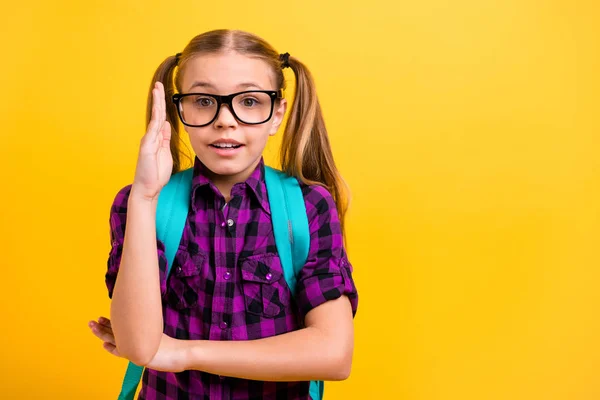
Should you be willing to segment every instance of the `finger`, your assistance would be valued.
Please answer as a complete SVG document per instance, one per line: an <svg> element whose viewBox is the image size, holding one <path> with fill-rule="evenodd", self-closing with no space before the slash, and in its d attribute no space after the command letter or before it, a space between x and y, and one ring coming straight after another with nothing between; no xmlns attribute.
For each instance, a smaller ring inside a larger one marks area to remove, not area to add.
<svg viewBox="0 0 600 400"><path fill-rule="evenodd" d="M160 129L159 122L159 112L157 102L157 88L155 87L152 91L152 103L151 118L149 124L147 128L147 136L149 136L154 139Z"/></svg>
<svg viewBox="0 0 600 400"><path fill-rule="evenodd" d="M161 129L163 128L167 118L166 112L166 108L165 91L164 86L161 81L160 83L159 81L160 87L160 101L159 99L161 110L161 123L162 121Z"/></svg>
<svg viewBox="0 0 600 400"><path fill-rule="evenodd" d="M162 126L165 119L164 116L163 104L164 102L164 95L162 89L162 85L160 82L156 82L155 97L154 102L155 100L155 104L157 111L157 136Z"/></svg>
<svg viewBox="0 0 600 400"><path fill-rule="evenodd" d="M103 344L103 348L110 353L115 356L120 357L120 355L115 345L112 344L107 342L104 342Z"/></svg>
<svg viewBox="0 0 600 400"><path fill-rule="evenodd" d="M102 327L112 332L112 326L110 320L104 317L100 317L97 321L90 321L88 325L91 328L98 327Z"/></svg>
<svg viewBox="0 0 600 400"><path fill-rule="evenodd" d="M162 113L160 102L160 82L156 81L158 82L155 82L152 94L153 107L156 111L155 117L157 122L160 122Z"/></svg>
<svg viewBox="0 0 600 400"><path fill-rule="evenodd" d="M155 103L157 111L156 129L154 133L155 133L153 139L158 140L160 139L160 132L164 125L166 119L165 104L164 95L164 91L162 83L157 81L156 84L156 92Z"/></svg>
<svg viewBox="0 0 600 400"><path fill-rule="evenodd" d="M158 123L161 119L160 101L159 99L160 93L158 84L156 84L154 89L153 90L153 105L156 111L155 119Z"/></svg>
<svg viewBox="0 0 600 400"><path fill-rule="evenodd" d="M171 126L169 122L167 121L166 120L161 131L162 138L161 142L161 146L165 148L170 148L171 130Z"/></svg>
<svg viewBox="0 0 600 400"><path fill-rule="evenodd" d="M116 345L114 337L114 335L110 329L98 324L95 324L91 329L93 334L101 340L105 342L108 342Z"/></svg>
<svg viewBox="0 0 600 400"><path fill-rule="evenodd" d="M159 96L159 103L161 114L161 121L167 120L166 119L166 110L165 93L164 84L163 86L162 82L158 81L157 84L158 84Z"/></svg>
<svg viewBox="0 0 600 400"><path fill-rule="evenodd" d="M98 322L100 324L104 326L112 329L111 323L110 319L109 319L105 317L99 317Z"/></svg>

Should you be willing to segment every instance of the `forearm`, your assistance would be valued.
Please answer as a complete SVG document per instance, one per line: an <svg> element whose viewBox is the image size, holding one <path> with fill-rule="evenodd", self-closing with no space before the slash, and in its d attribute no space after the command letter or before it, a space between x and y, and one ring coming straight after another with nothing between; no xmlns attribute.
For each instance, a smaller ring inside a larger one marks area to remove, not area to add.
<svg viewBox="0 0 600 400"><path fill-rule="evenodd" d="M128 201L127 218L121 261L113 292L111 307L111 319L116 342L121 354L135 363L141 365L145 364L153 357L157 350L162 336L163 326L155 224L156 202L137 198L133 187Z"/></svg>
<svg viewBox="0 0 600 400"><path fill-rule="evenodd" d="M186 369L194 369L220 375L255 380L278 381L341 380L346 379L350 373L353 345L351 340L342 340L316 327L308 327L300 330L272 337L250 341L185 341L181 343L186 349Z"/></svg>

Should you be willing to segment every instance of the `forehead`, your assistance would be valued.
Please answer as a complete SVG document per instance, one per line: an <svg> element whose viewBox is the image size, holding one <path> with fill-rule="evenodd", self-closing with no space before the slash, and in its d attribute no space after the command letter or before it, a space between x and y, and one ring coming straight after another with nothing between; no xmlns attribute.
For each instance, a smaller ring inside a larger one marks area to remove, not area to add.
<svg viewBox="0 0 600 400"><path fill-rule="evenodd" d="M263 90L276 90L274 77L271 68L265 61L233 52L206 54L197 56L187 61L185 65L181 81L182 92L189 92L193 87L195 91L199 89L210 89L217 90L221 95L244 89L252 84ZM198 87L198 83L204 84Z"/></svg>

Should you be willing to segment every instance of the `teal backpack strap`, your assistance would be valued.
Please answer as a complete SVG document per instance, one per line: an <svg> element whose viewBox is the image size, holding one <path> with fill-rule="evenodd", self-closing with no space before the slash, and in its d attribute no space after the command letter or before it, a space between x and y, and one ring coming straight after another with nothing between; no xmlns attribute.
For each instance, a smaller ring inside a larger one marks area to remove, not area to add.
<svg viewBox="0 0 600 400"><path fill-rule="evenodd" d="M296 295L297 276L304 265L308 255L310 244L310 233L304 198L298 181L295 177L289 176L281 171L265 166L265 181L267 189L276 246L281 260L284 276L292 295ZM324 391L324 381L311 381L309 394L312 400L322 400Z"/></svg>
<svg viewBox="0 0 600 400"><path fill-rule="evenodd" d="M189 168L172 176L168 183L164 186L159 195L157 207L156 220L156 226L157 238L165 244L165 254L167 261L167 268L166 275L169 275L175 255L177 252L189 210L191 194L191 186L193 174L193 168Z"/></svg>
<svg viewBox="0 0 600 400"><path fill-rule="evenodd" d="M193 169L191 168L172 175L169 181L162 189L159 195L156 214L156 226L157 238L163 242L165 246L165 253L167 261L167 269L166 274L169 275L172 264L180 242L188 213L191 190L191 184L193 173ZM123 381L121 391L117 400L133 400L143 373L143 367L137 365L131 362L129 362Z"/></svg>
<svg viewBox="0 0 600 400"><path fill-rule="evenodd" d="M277 249L282 265L285 279L293 295L296 293L296 278L306 261L310 244L310 235L305 205L302 191L296 178L287 175L281 171L265 166L265 181L267 188L272 222Z"/></svg>

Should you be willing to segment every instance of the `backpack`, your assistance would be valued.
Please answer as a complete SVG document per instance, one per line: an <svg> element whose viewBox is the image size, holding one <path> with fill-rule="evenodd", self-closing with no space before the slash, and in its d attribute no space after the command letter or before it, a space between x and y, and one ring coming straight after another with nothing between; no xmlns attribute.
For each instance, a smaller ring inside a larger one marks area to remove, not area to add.
<svg viewBox="0 0 600 400"><path fill-rule="evenodd" d="M284 277L293 297L295 296L297 276L306 261L310 244L310 234L303 195L297 179L282 172L265 165L265 179L271 212L271 216L276 246L282 265ZM160 192L157 205L156 220L157 237L165 244L165 253L168 267L167 272L168 277L183 232L189 208L193 167L172 175L169 181ZM133 400L143 373L143 368L129 361L118 400ZM324 381L311 381L309 393L312 400L322 400L324 391Z"/></svg>

